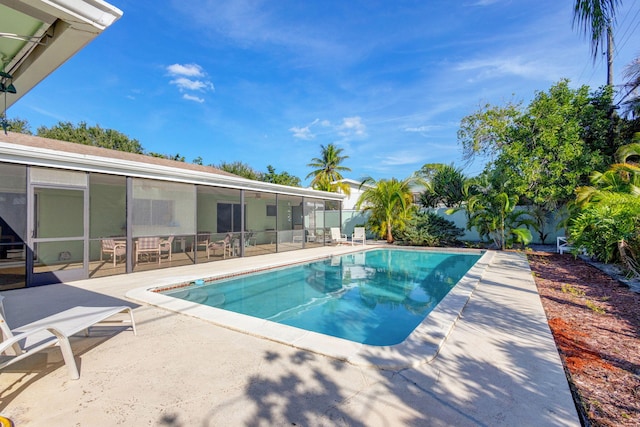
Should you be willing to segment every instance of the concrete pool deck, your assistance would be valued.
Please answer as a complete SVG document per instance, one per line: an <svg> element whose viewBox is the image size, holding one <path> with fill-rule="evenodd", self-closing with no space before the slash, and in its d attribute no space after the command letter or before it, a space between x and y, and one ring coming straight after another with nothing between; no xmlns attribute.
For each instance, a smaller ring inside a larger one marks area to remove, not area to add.
<svg viewBox="0 0 640 427"><path fill-rule="evenodd" d="M205 426L221 425L376 426L406 425L425 426L580 426L564 372L526 259L520 254L496 252L438 355L432 361L408 368L385 370L360 366L217 326L201 319L129 300L126 293L149 284L160 285L210 276L212 271L231 271L349 252L352 247L329 247L123 275L41 287L3 292L7 317L12 328L76 305L129 305L133 306L139 335L118 328L96 329L90 338L79 337L71 339L81 376L78 381L70 380L58 348L52 348L0 371L0 413L20 425L40 426L61 425L95 426L110 425Z"/></svg>

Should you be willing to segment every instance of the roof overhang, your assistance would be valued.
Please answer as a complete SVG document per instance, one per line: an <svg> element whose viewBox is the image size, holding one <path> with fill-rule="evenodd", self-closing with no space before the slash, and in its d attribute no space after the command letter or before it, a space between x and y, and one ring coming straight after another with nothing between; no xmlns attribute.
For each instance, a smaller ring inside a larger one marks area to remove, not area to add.
<svg viewBox="0 0 640 427"><path fill-rule="evenodd" d="M178 167L171 167L92 155L74 153L37 147L31 147L4 142L0 133L0 157L3 162L81 171L92 172L159 180L205 185L246 190L316 198L328 200L342 201L345 197L341 194L275 184L252 180L240 177L223 175L212 173L189 170Z"/></svg>
<svg viewBox="0 0 640 427"><path fill-rule="evenodd" d="M122 16L121 10L101 0L0 0L0 70L12 76L12 83L16 89L16 93L6 93L7 109L30 90Z"/></svg>

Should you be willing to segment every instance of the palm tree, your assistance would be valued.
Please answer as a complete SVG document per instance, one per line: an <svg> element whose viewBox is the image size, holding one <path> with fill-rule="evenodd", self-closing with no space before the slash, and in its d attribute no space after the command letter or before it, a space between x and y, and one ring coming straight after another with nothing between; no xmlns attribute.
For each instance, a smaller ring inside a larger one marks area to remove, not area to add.
<svg viewBox="0 0 640 427"><path fill-rule="evenodd" d="M501 180L501 175L497 180L483 173L481 176L468 180L465 186L466 202L459 207L446 210L449 215L459 210L464 210L467 217L467 229L475 228L478 232L482 239L490 238L496 247L503 250L517 243L528 244L532 239L531 233L527 226L533 227L534 223L526 210L515 210L519 199L517 195L508 194L506 190L508 182Z"/></svg>
<svg viewBox="0 0 640 427"><path fill-rule="evenodd" d="M362 209L371 213L369 221L374 232L378 232L381 237L385 237L388 243L394 243L393 231L403 229L407 221L411 219L417 208L413 203L412 184L422 182L419 178L411 177L400 181L394 178L376 181L370 177L363 180L360 186L368 185L366 189L361 195L356 204L356 209Z"/></svg>
<svg viewBox="0 0 640 427"><path fill-rule="evenodd" d="M636 118L640 117L640 97L637 92L638 87L640 87L640 57L638 57L625 67L625 73L624 75L627 81L623 86L627 91L621 99L622 104L625 106L625 112L629 117ZM624 101L628 96L632 97L628 100Z"/></svg>
<svg viewBox="0 0 640 427"><path fill-rule="evenodd" d="M461 168L456 168L453 164L449 165L445 164L426 164L416 173L427 181L427 185L424 192L420 195L420 203L425 207L437 207L441 205L448 207L458 207L465 200L464 187L467 180Z"/></svg>
<svg viewBox="0 0 640 427"><path fill-rule="evenodd" d="M591 175L590 179L593 186L585 186L576 188L576 203L578 206L585 207L593 203L597 203L604 197L610 194L615 193L629 194L636 196L640 195L640 165L630 160L640 158L640 142L634 142L629 144L622 146L616 151L615 156L617 163L610 166L609 170L603 173L595 171ZM636 134L634 141L640 141L640 134Z"/></svg>
<svg viewBox="0 0 640 427"><path fill-rule="evenodd" d="M606 44L607 50L607 85L613 86L613 24L615 20L615 12L616 6L620 4L622 0L576 0L574 9L573 24L581 27L581 32L591 39L591 50L593 57L594 63Z"/></svg>
<svg viewBox="0 0 640 427"><path fill-rule="evenodd" d="M321 145L321 158L313 158L307 166L316 169L307 175L305 179L313 177L311 184L313 188L318 190L336 192L339 188L345 194L350 195L350 187L345 183L337 182L343 179L341 172L351 171L351 169L340 164L350 156L342 156L343 149L338 147L331 143L326 146Z"/></svg>

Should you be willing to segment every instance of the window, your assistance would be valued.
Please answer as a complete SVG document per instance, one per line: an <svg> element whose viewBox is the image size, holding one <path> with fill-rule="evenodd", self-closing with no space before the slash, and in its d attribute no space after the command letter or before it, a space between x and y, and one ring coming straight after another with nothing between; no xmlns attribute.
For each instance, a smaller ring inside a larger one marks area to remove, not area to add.
<svg viewBox="0 0 640 427"><path fill-rule="evenodd" d="M241 218L242 212L240 204L224 203L217 203L217 233L237 232L241 232Z"/></svg>
<svg viewBox="0 0 640 427"><path fill-rule="evenodd" d="M133 225L147 225L172 226L174 219L174 200L134 199L133 220Z"/></svg>

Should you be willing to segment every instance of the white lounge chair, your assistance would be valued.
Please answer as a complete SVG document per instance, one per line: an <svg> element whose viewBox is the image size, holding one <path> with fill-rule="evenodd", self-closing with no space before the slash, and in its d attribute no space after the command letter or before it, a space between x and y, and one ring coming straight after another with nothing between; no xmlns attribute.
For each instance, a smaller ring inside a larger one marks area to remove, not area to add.
<svg viewBox="0 0 640 427"><path fill-rule="evenodd" d="M70 377L75 380L79 378L79 374L69 340L70 337L82 331L88 336L89 328L119 313L128 313L134 335L137 335L134 318L131 308L126 306L108 307L90 307L78 306L14 329L10 329L6 323L2 301L4 297L0 296L0 330L3 339L0 345L0 369L17 362L35 353L58 344L61 350L64 361L68 368Z"/></svg>
<svg viewBox="0 0 640 427"><path fill-rule="evenodd" d="M352 245L355 245L356 241L362 243L362 245L366 245L366 241L365 228L363 227L355 227L352 236Z"/></svg>
<svg viewBox="0 0 640 427"><path fill-rule="evenodd" d="M332 227L330 228L331 236L331 241L336 244L339 245L343 244L348 242L346 234L342 234L340 233L340 229L337 227Z"/></svg>

